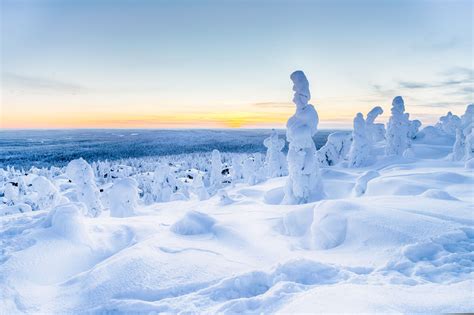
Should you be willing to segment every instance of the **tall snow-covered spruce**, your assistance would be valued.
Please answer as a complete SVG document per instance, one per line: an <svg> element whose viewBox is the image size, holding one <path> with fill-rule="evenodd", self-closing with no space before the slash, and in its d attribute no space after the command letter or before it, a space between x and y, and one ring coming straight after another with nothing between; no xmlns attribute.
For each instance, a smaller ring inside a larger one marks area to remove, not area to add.
<svg viewBox="0 0 474 315"><path fill-rule="evenodd" d="M366 165L370 157L370 151L371 147L370 144L372 140L369 140L366 128L366 122L363 117L362 113L358 113L354 119L353 139L349 153L349 167L361 167Z"/></svg>
<svg viewBox="0 0 474 315"><path fill-rule="evenodd" d="M282 203L287 204L297 204L306 203L319 200L325 196L319 172L319 168L316 148L312 138L316 133L319 120L318 115L313 105L308 104L311 97L309 87L309 83L303 71L294 71L290 77L293 83L293 88L294 94L293 101L296 106L296 113L287 121L287 140L289 143L289 149L287 157L289 174L285 189L285 195Z"/></svg>
<svg viewBox="0 0 474 315"><path fill-rule="evenodd" d="M286 174L287 170L286 160L284 155L281 151L285 145L285 140L279 138L274 128L270 136L264 140L264 146L268 149L265 158L265 167L267 176L271 178L276 177L280 177Z"/></svg>
<svg viewBox="0 0 474 315"><path fill-rule="evenodd" d="M407 115L405 115L405 110L404 101L401 96L397 96L392 100L391 116L388 123L386 133L386 140L387 142L385 151L386 155L397 155L401 156L408 147L408 137L409 121Z"/></svg>

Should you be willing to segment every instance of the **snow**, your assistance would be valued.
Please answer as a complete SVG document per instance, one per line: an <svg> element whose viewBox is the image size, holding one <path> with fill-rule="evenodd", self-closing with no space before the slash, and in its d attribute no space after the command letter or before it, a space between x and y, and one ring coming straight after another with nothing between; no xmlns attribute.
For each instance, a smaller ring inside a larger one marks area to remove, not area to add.
<svg viewBox="0 0 474 315"><path fill-rule="evenodd" d="M294 83L296 112L288 122L287 138L290 144L288 156L289 175L282 174L282 140L274 132L265 140L268 151L265 160L260 153L223 153L178 155L159 160L97 161L90 164L82 159L73 160L64 168L17 170L11 167L0 169L0 271L1 313L67 314L246 313L280 313L284 314L344 312L349 313L458 313L474 311L472 295L474 266L473 170L472 146L463 145L472 140L472 104L458 120L448 114L435 126L427 126L417 133L418 123L410 121L401 98L395 98L385 140L374 120L383 110L375 107L366 117L357 114L353 134L341 131L330 136L318 153L310 137L317 131L317 112L308 102L310 98L309 84L302 71L290 76ZM453 158L453 150L458 152L461 158ZM360 150L361 144L367 145L369 150ZM356 165L350 161L368 161Z"/></svg>

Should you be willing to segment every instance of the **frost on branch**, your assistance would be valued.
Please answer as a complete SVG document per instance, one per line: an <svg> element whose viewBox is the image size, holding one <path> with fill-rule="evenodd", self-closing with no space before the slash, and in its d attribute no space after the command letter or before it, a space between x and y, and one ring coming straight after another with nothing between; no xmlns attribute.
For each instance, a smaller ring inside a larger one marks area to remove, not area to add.
<svg viewBox="0 0 474 315"><path fill-rule="evenodd" d="M289 149L287 158L289 174L285 189L285 196L282 203L289 204L297 204L310 202L319 200L324 197L324 193L319 171L318 160L315 145L312 138L316 133L319 120L317 113L314 107L307 103L310 99L309 83L305 75L302 71L294 71L290 77L293 82L293 86L294 96L293 101L296 106L296 113L287 121L287 140L289 143Z"/></svg>

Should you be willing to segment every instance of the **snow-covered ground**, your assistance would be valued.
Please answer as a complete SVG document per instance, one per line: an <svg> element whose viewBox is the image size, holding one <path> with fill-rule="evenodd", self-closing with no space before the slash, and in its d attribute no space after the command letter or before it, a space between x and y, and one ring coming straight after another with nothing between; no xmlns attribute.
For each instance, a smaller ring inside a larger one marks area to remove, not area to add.
<svg viewBox="0 0 474 315"><path fill-rule="evenodd" d="M206 155L199 153L151 159L136 159L87 163L84 159L74 159L66 167L32 168L25 172L11 167L0 169L0 239L1 243L0 272L1 312L6 314L23 313L188 313L250 313L379 312L435 313L474 312L474 258L474 135L473 128L474 104L469 105L461 117L448 113L435 125L419 130L421 121L410 119L401 96L394 97L387 127L374 121L384 110L377 106L365 116L360 112L355 116L353 133L338 132L329 136L325 145L317 151L313 140L319 122L316 108L310 104L309 82L302 70L291 74L296 112L288 121L286 138L290 146L286 158L282 151L285 144L275 131L265 140L266 154L221 154L217 149Z"/></svg>
<svg viewBox="0 0 474 315"><path fill-rule="evenodd" d="M279 205L284 193L286 177L273 178L252 186L242 183L226 186L227 202L222 201L222 193L201 201L193 194L188 199L137 206L135 215L128 217L110 217L107 207L97 218L74 214L74 209L61 209L62 219L45 210L9 215L1 217L0 239L2 243L0 274L2 313L131 312L282 312L468 312L474 310L473 287L474 234L473 193L474 176L471 169L465 169L465 162L454 162L447 158L453 148L450 144L433 144L420 140L413 143L414 158L381 157L376 163L367 168L325 167L321 169L326 195L325 200L299 205ZM357 179L369 170L378 172L368 182L358 198L354 188L365 181Z"/></svg>

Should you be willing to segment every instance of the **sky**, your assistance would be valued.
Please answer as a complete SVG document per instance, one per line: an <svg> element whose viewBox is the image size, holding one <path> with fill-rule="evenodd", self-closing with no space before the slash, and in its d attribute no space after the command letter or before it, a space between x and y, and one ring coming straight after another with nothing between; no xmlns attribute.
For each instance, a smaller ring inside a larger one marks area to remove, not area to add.
<svg viewBox="0 0 474 315"><path fill-rule="evenodd" d="M448 111L460 115L473 99L474 81L473 48L473 1L360 0L342 1L243 1L201 1L45 0L1 0L1 85L0 128L284 128L286 121L296 110L292 100L292 86L289 76L294 70L303 70L308 77L312 95L311 102L319 112L320 128L351 128L353 118L357 112L367 113L374 106L381 105L385 111L381 121L388 119L392 97L402 95L411 118L419 119L425 124L431 124Z"/></svg>

